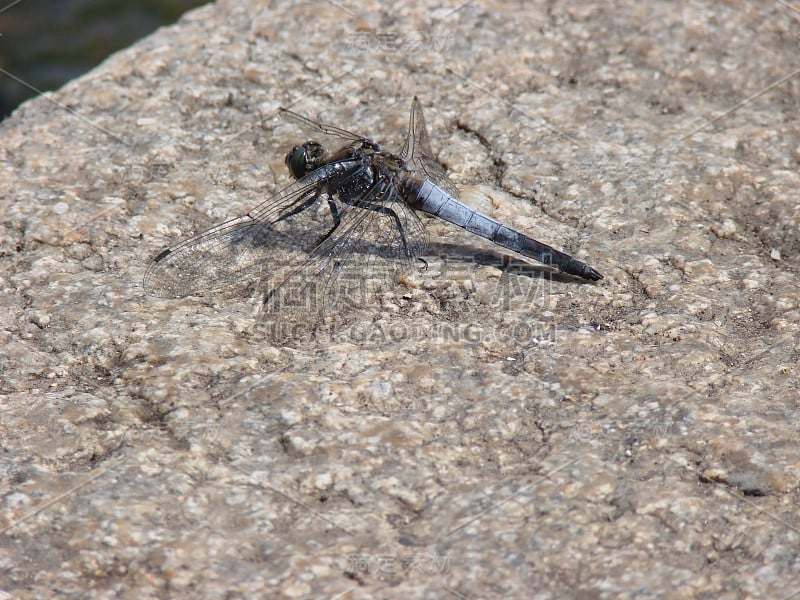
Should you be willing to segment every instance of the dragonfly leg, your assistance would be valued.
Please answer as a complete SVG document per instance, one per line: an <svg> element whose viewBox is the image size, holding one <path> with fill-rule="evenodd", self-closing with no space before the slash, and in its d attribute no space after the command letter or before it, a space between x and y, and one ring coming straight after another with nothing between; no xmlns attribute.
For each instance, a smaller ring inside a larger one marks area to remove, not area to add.
<svg viewBox="0 0 800 600"><path fill-rule="evenodd" d="M318 188L310 191L303 195L304 201L298 206L289 212L282 215L274 221L276 223L298 214L304 211L315 203L319 197L321 192Z"/></svg>
<svg viewBox="0 0 800 600"><path fill-rule="evenodd" d="M405 254L409 258L413 258L409 250L406 238L405 229L397 214L393 209L374 203L365 201L361 201L356 205L360 208L373 211L379 214L388 216L394 219Z"/></svg>
<svg viewBox="0 0 800 600"><path fill-rule="evenodd" d="M276 223L298 214L304 211L314 204L320 196L320 190L315 190L307 193L307 199L301 204L289 212L276 219ZM317 244L324 242L336 229L340 224L341 220L338 208L335 201L329 194L325 194L334 224L319 240Z"/></svg>
<svg viewBox="0 0 800 600"><path fill-rule="evenodd" d="M336 203L332 197L328 196L327 200L331 215L334 222L333 226L321 237L317 244L318 245L322 243L329 238L332 233L338 228L341 222L340 214L338 207Z"/></svg>

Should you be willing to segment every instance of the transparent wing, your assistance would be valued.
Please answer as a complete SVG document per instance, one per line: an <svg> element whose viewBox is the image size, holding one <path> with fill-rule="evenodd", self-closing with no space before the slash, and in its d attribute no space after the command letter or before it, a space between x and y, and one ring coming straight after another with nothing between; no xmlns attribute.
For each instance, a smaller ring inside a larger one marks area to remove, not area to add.
<svg viewBox="0 0 800 600"><path fill-rule="evenodd" d="M272 325L307 324L333 320L339 322L346 321L349 313L360 308L375 306L376 294L394 287L398 275L413 269L415 258L425 250L427 239L422 223L401 197L390 179L380 180L366 193L354 203L342 208L340 226L312 251L309 259L279 282L267 298L264 307L265 321Z"/></svg>
<svg viewBox="0 0 800 600"><path fill-rule="evenodd" d="M278 115L285 121L299 127L308 134L312 136L319 136L333 138L341 142L343 140L348 143L365 139L364 137L342 128L324 124L304 116L292 111L287 108L278 108Z"/></svg>
<svg viewBox="0 0 800 600"><path fill-rule="evenodd" d="M247 289L258 289L282 273L302 263L336 223L323 190L324 180L336 168L340 183L363 175L363 166L353 161L342 161L321 168L285 188L276 196L264 202L245 214L209 229L159 254L145 273L143 284L148 293L168 297L215 294L240 295Z"/></svg>
<svg viewBox="0 0 800 600"><path fill-rule="evenodd" d="M415 95L412 102L408 130L405 142L400 155L402 159L406 161L408 169L415 172L418 177L429 179L439 187L455 198L459 197L458 189L448 177L445 171L433 157L426 124L424 118L421 104Z"/></svg>

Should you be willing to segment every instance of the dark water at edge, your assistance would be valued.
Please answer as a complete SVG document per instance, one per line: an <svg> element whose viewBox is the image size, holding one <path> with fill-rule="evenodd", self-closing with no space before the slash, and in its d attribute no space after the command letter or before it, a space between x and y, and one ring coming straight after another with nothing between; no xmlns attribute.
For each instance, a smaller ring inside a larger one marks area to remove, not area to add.
<svg viewBox="0 0 800 600"><path fill-rule="evenodd" d="M10 0L0 1L0 67L24 83L0 71L0 120L6 116L23 101L38 94L35 90L46 91L57 89L66 82L91 69L112 53L129 45L163 25L174 23L188 10L208 2L197 0L143 0L136 2L123 2L111 0L23 0L15 4Z"/></svg>

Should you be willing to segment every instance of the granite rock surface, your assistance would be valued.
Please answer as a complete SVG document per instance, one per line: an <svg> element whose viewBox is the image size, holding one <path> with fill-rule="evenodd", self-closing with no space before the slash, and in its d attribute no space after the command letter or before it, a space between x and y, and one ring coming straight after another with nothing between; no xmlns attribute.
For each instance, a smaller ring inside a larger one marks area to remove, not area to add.
<svg viewBox="0 0 800 600"><path fill-rule="evenodd" d="M0 126L0 593L1 598L509 598L789 598L800 593L800 458L798 350L800 322L800 163L798 45L800 14L786 3L652 2L414 4L224 1L193 11L59 90L26 103ZM343 332L276 343L259 329L258 297L155 298L145 294L140 281L152 255L195 231L247 211L289 183L282 156L301 138L274 115L280 105L400 147L411 99L417 94L424 105L434 150L467 203L595 266L606 278L594 285L548 274L545 267L511 268L488 243L426 218L433 251L424 275L405 281L402 301L355 318Z"/></svg>

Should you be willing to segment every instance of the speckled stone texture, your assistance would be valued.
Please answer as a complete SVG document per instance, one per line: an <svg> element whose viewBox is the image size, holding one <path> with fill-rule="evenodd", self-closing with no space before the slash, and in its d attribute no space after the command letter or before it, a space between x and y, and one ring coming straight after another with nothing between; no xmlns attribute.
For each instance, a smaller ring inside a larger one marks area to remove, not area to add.
<svg viewBox="0 0 800 600"><path fill-rule="evenodd" d="M798 406L800 163L798 45L800 14L782 2L468 3L458 8L377 3L230 2L196 10L59 90L25 104L0 126L0 597L27 598L781 598L800 597L800 440ZM153 298L140 285L149 257L192 232L249 209L289 182L282 155L302 138L273 117L279 105L397 144L414 94L422 99L435 150L468 203L587 262L606 275L597 285L502 267L489 244L426 218L434 250L459 250L460 260L434 252L424 276L408 280L401 309L379 308L332 337L298 338L278 346L261 334L253 298Z"/></svg>

